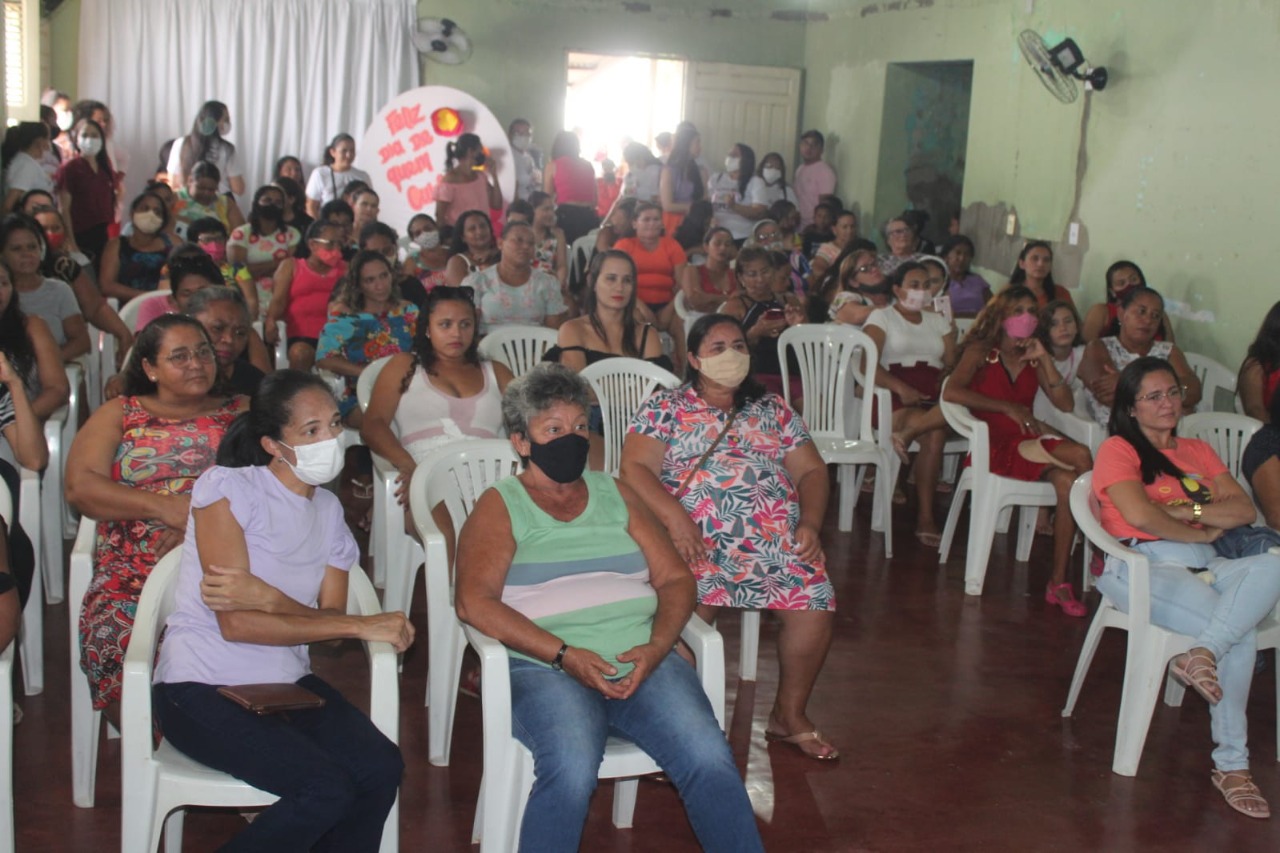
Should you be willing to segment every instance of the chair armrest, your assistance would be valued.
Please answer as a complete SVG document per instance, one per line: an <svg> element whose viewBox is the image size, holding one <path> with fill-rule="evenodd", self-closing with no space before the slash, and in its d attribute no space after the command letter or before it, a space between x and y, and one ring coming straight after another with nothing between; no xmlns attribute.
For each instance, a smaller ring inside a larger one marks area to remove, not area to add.
<svg viewBox="0 0 1280 853"><path fill-rule="evenodd" d="M681 637L691 648L695 657L699 679L710 701L718 723L723 731L725 727L725 663L723 638L718 631L694 614L690 618L682 630Z"/></svg>
<svg viewBox="0 0 1280 853"><path fill-rule="evenodd" d="M481 669L482 714L485 742L487 752L490 744L502 743L511 736L511 700L508 650L503 644L469 625L463 623L463 628L468 641L480 657Z"/></svg>
<svg viewBox="0 0 1280 853"><path fill-rule="evenodd" d="M398 743L399 723L399 706L398 657L393 647L389 643L378 641L361 641L368 659L370 668L370 718L378 729L393 742ZM352 615L369 616L382 613L374 587L358 563L348 573L348 593L347 612Z"/></svg>

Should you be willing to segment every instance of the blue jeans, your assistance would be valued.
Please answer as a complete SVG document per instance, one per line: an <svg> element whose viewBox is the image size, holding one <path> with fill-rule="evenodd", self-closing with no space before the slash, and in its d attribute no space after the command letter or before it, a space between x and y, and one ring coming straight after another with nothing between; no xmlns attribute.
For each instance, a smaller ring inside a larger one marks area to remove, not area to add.
<svg viewBox="0 0 1280 853"><path fill-rule="evenodd" d="M258 716L216 693L217 686L191 682L154 685L153 698L154 711L165 737L184 754L205 765L224 772L280 797L222 850L229 851L377 851L384 825L395 799L404 767L398 747L377 730L369 719L320 678L308 674L297 683L326 699L324 708Z"/></svg>
<svg viewBox="0 0 1280 853"><path fill-rule="evenodd" d="M1223 771L1248 769L1246 707L1256 658L1256 625L1274 610L1280 598L1280 557L1268 554L1236 559L1222 559L1194 546L1160 541L1134 544L1133 548L1150 558L1151 623L1196 638L1194 646L1206 648L1215 655L1222 694L1221 702L1210 707L1212 737L1216 745L1212 755L1216 769ZM1096 587L1122 610L1128 612L1128 565L1110 557ZM1180 556L1212 571L1217 580L1210 586L1186 569L1186 562L1177 562Z"/></svg>
<svg viewBox="0 0 1280 853"><path fill-rule="evenodd" d="M577 852L608 735L618 736L634 742L655 760L678 789L695 833L704 851L742 853L764 851L751 806L726 740L693 668L673 651L628 699L611 701L566 673L514 658L510 662L514 736L534 754L535 779L520 831L520 850L540 853Z"/></svg>

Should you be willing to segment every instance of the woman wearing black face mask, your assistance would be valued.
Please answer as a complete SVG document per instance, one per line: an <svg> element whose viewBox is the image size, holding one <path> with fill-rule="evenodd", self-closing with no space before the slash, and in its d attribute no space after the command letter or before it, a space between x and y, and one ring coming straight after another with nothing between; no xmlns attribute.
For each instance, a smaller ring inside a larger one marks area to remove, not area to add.
<svg viewBox="0 0 1280 853"><path fill-rule="evenodd" d="M839 322L861 327L874 309L888 306L892 301L892 283L881 270L875 251L868 248L853 248L842 254L834 264L810 303L810 321L815 322Z"/></svg>
<svg viewBox="0 0 1280 853"><path fill-rule="evenodd" d="M282 260L292 255L301 239L299 231L284 222L285 193L279 186L265 185L255 191L247 223L234 229L227 243L228 259L234 267L246 266L255 283L255 293L248 299L251 316L256 320L263 317L271 298L273 278Z"/></svg>
<svg viewBox="0 0 1280 853"><path fill-rule="evenodd" d="M530 794L520 832L521 850L577 850L604 744L613 725L652 754L679 790L699 843L706 850L758 851L763 849L741 778L693 669L672 647L694 608L695 580L663 529L627 484L601 472L586 472L588 384L561 364L540 364L507 387L502 411L513 447L528 463L520 475L503 479L481 496L458 539L456 606L459 618L510 648L510 686L516 737L532 750L538 783Z"/></svg>

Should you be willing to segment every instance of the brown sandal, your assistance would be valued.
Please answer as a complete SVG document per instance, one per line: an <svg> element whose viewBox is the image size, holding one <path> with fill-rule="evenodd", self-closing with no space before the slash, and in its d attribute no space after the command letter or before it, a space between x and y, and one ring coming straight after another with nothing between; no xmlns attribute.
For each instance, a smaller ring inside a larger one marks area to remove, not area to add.
<svg viewBox="0 0 1280 853"><path fill-rule="evenodd" d="M790 735L786 735L765 730L765 738L767 742L784 744L792 747L808 758L819 760L834 760L840 757L837 749L817 730ZM824 754L809 751L803 746L811 741L817 743L819 747L825 747L828 751Z"/></svg>
<svg viewBox="0 0 1280 853"><path fill-rule="evenodd" d="M1221 699L1221 689L1218 678L1215 659L1204 649L1194 649L1174 658L1170 665L1170 671L1179 682L1193 689L1212 705L1216 705Z"/></svg>
<svg viewBox="0 0 1280 853"><path fill-rule="evenodd" d="M1229 806L1239 812L1252 818L1263 819L1270 817L1269 805L1252 779L1249 771L1222 771L1214 770L1210 775L1215 788L1221 793Z"/></svg>

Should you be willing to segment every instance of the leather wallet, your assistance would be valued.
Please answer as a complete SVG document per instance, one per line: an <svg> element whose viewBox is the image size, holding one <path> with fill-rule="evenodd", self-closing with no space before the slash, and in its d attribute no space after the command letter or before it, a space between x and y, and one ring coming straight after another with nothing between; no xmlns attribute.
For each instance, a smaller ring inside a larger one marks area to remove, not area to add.
<svg viewBox="0 0 1280 853"><path fill-rule="evenodd" d="M266 683L262 684L239 685L219 687L216 692L256 714L263 715L288 711L314 709L323 707L326 699L297 684L291 683Z"/></svg>

